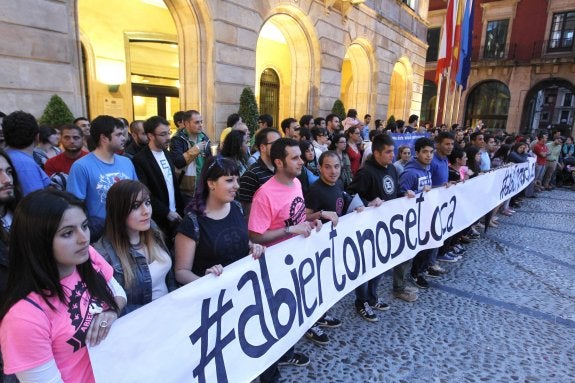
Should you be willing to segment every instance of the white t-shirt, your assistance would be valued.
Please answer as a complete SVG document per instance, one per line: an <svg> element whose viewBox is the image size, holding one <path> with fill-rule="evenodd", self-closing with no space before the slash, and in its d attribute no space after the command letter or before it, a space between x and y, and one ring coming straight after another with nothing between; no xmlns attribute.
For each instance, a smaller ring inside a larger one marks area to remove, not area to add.
<svg viewBox="0 0 575 383"><path fill-rule="evenodd" d="M172 172L167 159L163 151L158 152L152 151L153 155L161 170L164 176L165 182L167 187L169 198L169 207L170 211L175 212L176 210L175 191L174 189Z"/></svg>

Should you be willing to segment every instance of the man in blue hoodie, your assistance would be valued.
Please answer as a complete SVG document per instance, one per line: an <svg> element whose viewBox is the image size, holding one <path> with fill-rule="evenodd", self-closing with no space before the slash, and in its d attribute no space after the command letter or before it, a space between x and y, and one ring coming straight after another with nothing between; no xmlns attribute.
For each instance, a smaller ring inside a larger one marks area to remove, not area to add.
<svg viewBox="0 0 575 383"><path fill-rule="evenodd" d="M400 195L405 195L410 191L416 193L427 192L431 189L432 183L430 168L434 153L434 142L428 138L422 137L415 141L414 147L416 154L415 158L410 161L405 165L404 170L399 179L400 189ZM424 289L428 288L429 284L424 277L429 261L429 256L432 251L428 249L420 252L412 259L411 277L417 287Z"/></svg>

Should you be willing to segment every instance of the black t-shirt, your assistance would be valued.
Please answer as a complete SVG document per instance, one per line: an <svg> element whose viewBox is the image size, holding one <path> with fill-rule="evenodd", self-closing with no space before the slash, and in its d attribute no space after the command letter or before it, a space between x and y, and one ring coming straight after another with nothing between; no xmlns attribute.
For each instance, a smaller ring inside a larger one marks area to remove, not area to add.
<svg viewBox="0 0 575 383"><path fill-rule="evenodd" d="M313 210L315 212L323 210L328 211L335 211L338 216L342 216L345 211L346 200L344 197L344 190L342 181L338 180L335 185L331 186L323 182L320 177L320 179L313 183L310 187L305 197L306 208Z"/></svg>
<svg viewBox="0 0 575 383"><path fill-rule="evenodd" d="M226 266L248 255L249 251L249 242L247 225L240 207L237 203L231 203L230 212L224 219L216 220L203 216L197 216L197 221L199 228L199 240L193 220L187 213L177 231L196 241L196 249L192 271L197 275L201 276L205 275L206 269L218 264Z"/></svg>
<svg viewBox="0 0 575 383"><path fill-rule="evenodd" d="M399 184L397 172L395 167L392 163L386 167L380 166L372 157L366 161L364 167L359 170L348 188L348 193L353 194L358 193L365 202L369 202L378 197L385 201L391 200L398 197Z"/></svg>

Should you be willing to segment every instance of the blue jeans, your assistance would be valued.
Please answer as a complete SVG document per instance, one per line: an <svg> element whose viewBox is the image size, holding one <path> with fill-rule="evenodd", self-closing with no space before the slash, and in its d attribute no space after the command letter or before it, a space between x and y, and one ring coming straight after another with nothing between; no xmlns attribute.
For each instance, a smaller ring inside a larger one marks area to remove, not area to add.
<svg viewBox="0 0 575 383"><path fill-rule="evenodd" d="M378 299L377 293L377 289L382 276L382 274L373 278L367 282L361 285L355 289L356 297L356 307L363 307L363 303L367 302L371 305L375 305Z"/></svg>

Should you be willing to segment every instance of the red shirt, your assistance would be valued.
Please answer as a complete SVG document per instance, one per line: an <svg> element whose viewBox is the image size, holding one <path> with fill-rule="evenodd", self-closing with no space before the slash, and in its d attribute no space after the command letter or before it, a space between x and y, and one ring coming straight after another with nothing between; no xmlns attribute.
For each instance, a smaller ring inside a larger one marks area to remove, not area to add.
<svg viewBox="0 0 575 383"><path fill-rule="evenodd" d="M545 143L542 143L542 141L538 141L535 145L534 144L533 151L536 155L536 164L539 165L546 165L546 154L548 153L548 149Z"/></svg>
<svg viewBox="0 0 575 383"><path fill-rule="evenodd" d="M80 156L74 159L67 157L64 152L58 155L51 158L45 163L44 168L46 174L50 177L55 173L61 172L67 174L69 174L72 164L77 160L89 153L86 151L82 150Z"/></svg>

